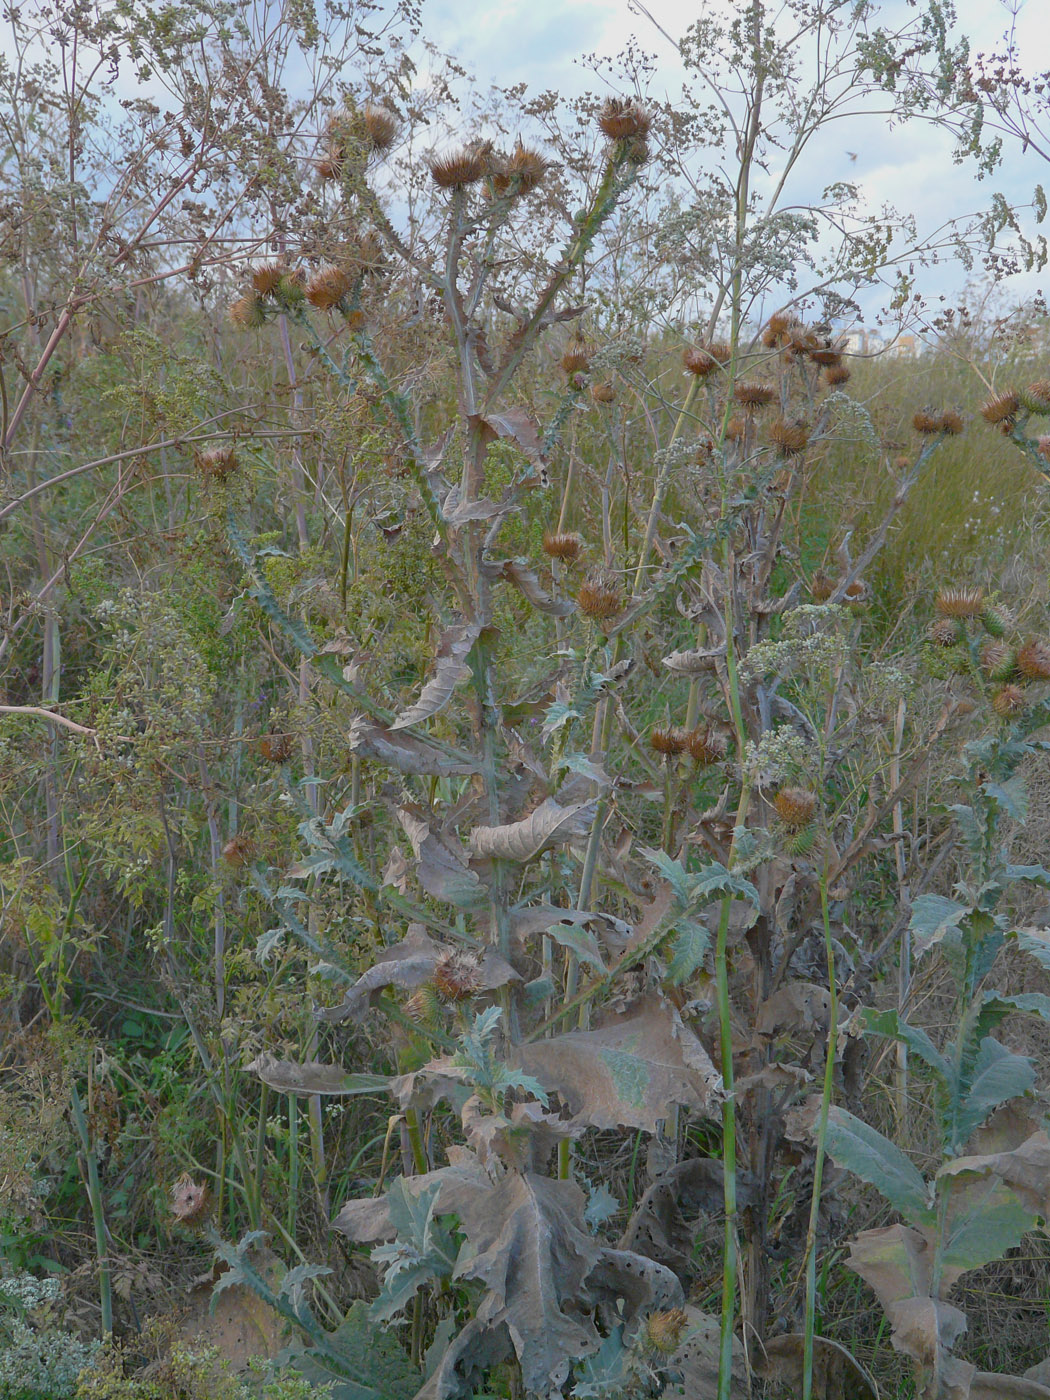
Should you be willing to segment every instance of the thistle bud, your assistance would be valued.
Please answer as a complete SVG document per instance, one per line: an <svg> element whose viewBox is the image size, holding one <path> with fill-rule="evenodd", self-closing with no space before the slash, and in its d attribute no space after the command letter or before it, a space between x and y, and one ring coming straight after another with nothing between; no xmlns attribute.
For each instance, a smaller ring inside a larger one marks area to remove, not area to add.
<svg viewBox="0 0 1050 1400"><path fill-rule="evenodd" d="M273 292L274 299L283 309L292 310L302 305L305 298L305 275L298 269L282 274Z"/></svg>
<svg viewBox="0 0 1050 1400"><path fill-rule="evenodd" d="M239 330L255 330L265 325L266 317L262 298L254 290L237 299L230 307L228 313L229 319Z"/></svg>
<svg viewBox="0 0 1050 1400"><path fill-rule="evenodd" d="M1050 414L1050 380L1043 379L1034 382L1025 389L1018 392L1018 397L1021 405L1027 412L1043 416Z"/></svg>
<svg viewBox="0 0 1050 1400"><path fill-rule="evenodd" d="M991 705L996 714L1005 720L1014 718L1023 711L1027 703L1024 691L1017 684L1007 684L1002 687L993 695Z"/></svg>
<svg viewBox="0 0 1050 1400"><path fill-rule="evenodd" d="M688 750L695 763L701 767L711 766L723 762L728 751L728 742L724 734L706 725L694 730L688 737Z"/></svg>
<svg viewBox="0 0 1050 1400"><path fill-rule="evenodd" d="M929 628L926 638L928 642L935 646L945 648L952 647L962 641L965 635L964 629L959 621L948 617L937 618Z"/></svg>
<svg viewBox="0 0 1050 1400"><path fill-rule="evenodd" d="M403 1008L406 1016L418 1025L425 1027L431 1027L440 1023L443 1013L443 1005L435 987L428 982L417 989L406 1001Z"/></svg>
<svg viewBox="0 0 1050 1400"><path fill-rule="evenodd" d="M439 999L446 1004L453 1004L473 998L481 988L480 964L472 954L456 950L445 954L437 961L431 982Z"/></svg>
<svg viewBox="0 0 1050 1400"><path fill-rule="evenodd" d="M1016 658L1016 670L1027 679L1040 681L1050 679L1050 645L1040 639L1030 639L1018 650Z"/></svg>
<svg viewBox="0 0 1050 1400"><path fill-rule="evenodd" d="M1012 647L1000 640L990 639L981 647L980 658L981 668L991 681L1002 682L1010 680L1018 670L1018 656Z"/></svg>

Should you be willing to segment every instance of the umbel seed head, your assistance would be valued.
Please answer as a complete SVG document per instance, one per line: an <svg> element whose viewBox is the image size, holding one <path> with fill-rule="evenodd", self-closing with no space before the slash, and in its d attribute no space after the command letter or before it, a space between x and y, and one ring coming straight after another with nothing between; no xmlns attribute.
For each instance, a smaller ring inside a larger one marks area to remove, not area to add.
<svg viewBox="0 0 1050 1400"><path fill-rule="evenodd" d="M598 622L606 621L618 615L623 610L623 601L619 586L615 578L602 569L589 575L582 585L577 595L578 608L582 615Z"/></svg>
<svg viewBox="0 0 1050 1400"><path fill-rule="evenodd" d="M543 550L550 558L571 564L579 557L582 547L582 540L580 534L573 532L545 532L542 541Z"/></svg>
<svg viewBox="0 0 1050 1400"><path fill-rule="evenodd" d="M798 787L787 787L779 790L774 799L774 806L779 818L789 830L796 831L809 826L814 819L817 809L817 796L812 791Z"/></svg>

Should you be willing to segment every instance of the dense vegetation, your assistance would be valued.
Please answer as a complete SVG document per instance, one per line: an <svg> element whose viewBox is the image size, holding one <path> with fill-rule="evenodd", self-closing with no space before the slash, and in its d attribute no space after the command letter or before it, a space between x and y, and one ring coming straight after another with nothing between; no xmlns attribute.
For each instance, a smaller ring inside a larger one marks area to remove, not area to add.
<svg viewBox="0 0 1050 1400"><path fill-rule="evenodd" d="M939 3L892 32L874 5L800 0L785 19L753 0L724 22L699 21L681 44L691 86L672 104L646 96L647 60L631 51L610 98L481 92L423 42L415 9L42 5L9 12L3 86L0 884L0 1398L115 1400L331 1394L336 1400L913 1395L928 1400L1050 1396L1046 1319L1048 920L1045 914L1050 635L1045 571L1050 355L1038 303L1007 314L1010 271L1040 265L1042 244L1004 202L932 240L846 183L801 198L792 181L828 122L889 106L896 119L944 123L985 172L1019 131L1038 150L1045 88L1016 58L973 59ZM842 332L878 299L892 335L919 326L928 348L917 358L847 356ZM980 257L995 283L949 313L924 304L923 268Z"/></svg>

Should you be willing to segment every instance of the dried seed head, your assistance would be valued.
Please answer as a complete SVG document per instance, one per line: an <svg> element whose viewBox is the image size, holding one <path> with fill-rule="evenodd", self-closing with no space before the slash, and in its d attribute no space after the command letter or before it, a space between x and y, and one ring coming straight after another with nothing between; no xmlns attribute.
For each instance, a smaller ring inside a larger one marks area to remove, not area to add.
<svg viewBox="0 0 1050 1400"><path fill-rule="evenodd" d="M943 617L937 619L930 627L927 633L927 640L933 645L946 648L954 646L962 639L964 632L959 622L949 617Z"/></svg>
<svg viewBox="0 0 1050 1400"><path fill-rule="evenodd" d="M599 114L598 123L601 130L611 140L618 141L638 137L645 138L650 130L651 118L635 100L612 98L605 102Z"/></svg>
<svg viewBox="0 0 1050 1400"><path fill-rule="evenodd" d="M570 564L574 562L579 557L582 547L582 540L580 534L573 532L545 532L542 541L543 550L549 557Z"/></svg>
<svg viewBox="0 0 1050 1400"><path fill-rule="evenodd" d="M834 368L840 366L842 359L842 351L828 347L819 347L809 352L811 360L817 365L827 368Z"/></svg>
<svg viewBox="0 0 1050 1400"><path fill-rule="evenodd" d="M610 404L616 400L616 390L611 382L602 382L591 385L590 394L593 401L598 404Z"/></svg>
<svg viewBox="0 0 1050 1400"><path fill-rule="evenodd" d="M769 428L769 441L776 446L781 456L798 455L805 451L809 441L809 427L803 420L797 419L792 422L778 417Z"/></svg>
<svg viewBox="0 0 1050 1400"><path fill-rule="evenodd" d="M493 172L494 186L498 194L528 194L540 186L550 166L550 162L538 152L523 145L519 138L512 153L503 159L498 170Z"/></svg>
<svg viewBox="0 0 1050 1400"><path fill-rule="evenodd" d="M840 364L829 368L824 373L825 382L831 387L835 387L847 383L851 377L851 370L847 366Z"/></svg>
<svg viewBox="0 0 1050 1400"><path fill-rule="evenodd" d="M274 296L281 279L287 269L277 262L270 262L261 265L253 270L251 278L253 289L261 296Z"/></svg>
<svg viewBox="0 0 1050 1400"><path fill-rule="evenodd" d="M746 434L746 425L744 419L738 416L734 416L728 420L725 426L724 437L726 441L733 442L742 440Z"/></svg>
<svg viewBox="0 0 1050 1400"><path fill-rule="evenodd" d="M689 732L679 727L655 727L650 730L649 741L653 750L665 757L675 756L685 752L689 746L690 738Z"/></svg>
<svg viewBox="0 0 1050 1400"><path fill-rule="evenodd" d="M835 580L826 570L817 570L813 576L810 586L811 596L818 602L823 602L832 596L835 588Z"/></svg>
<svg viewBox="0 0 1050 1400"><path fill-rule="evenodd" d="M863 580L859 578L851 581L844 590L844 598L853 604L867 600L871 590L868 584Z"/></svg>
<svg viewBox="0 0 1050 1400"><path fill-rule="evenodd" d="M645 1324L645 1337L650 1347L655 1351L666 1356L673 1354L678 1348L682 1335L688 1325L688 1317L683 1309L678 1307L665 1311L651 1313Z"/></svg>
<svg viewBox="0 0 1050 1400"><path fill-rule="evenodd" d="M797 831L809 826L812 822L817 810L817 796L812 791L797 787L787 787L779 790L774 799L774 806L779 818L789 830Z"/></svg>
<svg viewBox="0 0 1050 1400"><path fill-rule="evenodd" d="M985 674L994 682L1004 682L1009 680L1015 675L1017 668L1017 654L1006 642L989 638L983 645L980 652L980 665ZM950 621L948 618L941 621Z"/></svg>
<svg viewBox="0 0 1050 1400"><path fill-rule="evenodd" d="M433 973L432 984L439 999L446 1004L452 1004L469 999L477 994L482 984L479 961L472 954L457 950L446 953L438 960Z"/></svg>
<svg viewBox="0 0 1050 1400"><path fill-rule="evenodd" d="M698 766L711 766L723 761L728 751L728 742L725 735L709 726L698 727L688 737L688 751Z"/></svg>
<svg viewBox="0 0 1050 1400"><path fill-rule="evenodd" d="M682 356L683 364L687 372L699 378L705 377L730 360L732 356L731 347L720 342L707 345L687 347Z"/></svg>
<svg viewBox="0 0 1050 1400"><path fill-rule="evenodd" d="M939 431L949 436L961 435L964 429L964 422L960 413L955 410L947 410L941 413L938 422Z"/></svg>
<svg viewBox="0 0 1050 1400"><path fill-rule="evenodd" d="M590 365L591 348L582 337L574 336L568 343L559 363L562 369L567 375L584 374L588 372Z"/></svg>
<svg viewBox="0 0 1050 1400"><path fill-rule="evenodd" d="M1026 699L1024 691L1017 684L1008 684L1003 686L993 695L991 703L995 713L1004 719L1010 719L1022 712L1026 706Z"/></svg>
<svg viewBox="0 0 1050 1400"><path fill-rule="evenodd" d="M237 834L226 842L222 848L221 854L224 861L233 868L240 868L247 864L253 857L255 853L255 844L250 837L243 834Z"/></svg>
<svg viewBox="0 0 1050 1400"><path fill-rule="evenodd" d="M353 287L353 279L344 269L334 266L326 266L315 272L308 282L305 295L310 304L323 311L330 311L337 308Z"/></svg>
<svg viewBox="0 0 1050 1400"><path fill-rule="evenodd" d="M915 413L912 420L912 426L915 431L924 435L932 435L940 432L939 417L927 409L922 409Z"/></svg>
<svg viewBox="0 0 1050 1400"><path fill-rule="evenodd" d="M577 595L577 603L579 610L584 616L596 621L606 621L618 615L623 610L623 600L618 583L613 576L602 570L598 570L590 575L583 583Z"/></svg>
<svg viewBox="0 0 1050 1400"><path fill-rule="evenodd" d="M262 737L259 742L259 752L266 761L278 764L284 764L290 759L294 751L294 744L292 735L281 733L272 733Z"/></svg>
<svg viewBox="0 0 1050 1400"><path fill-rule="evenodd" d="M759 407L766 406L774 402L776 397L776 392L771 386L757 383L741 383L734 385L734 397L739 404L749 407Z"/></svg>
<svg viewBox="0 0 1050 1400"><path fill-rule="evenodd" d="M361 114L365 131L373 149L377 151L385 151L392 145L397 134L399 124L397 116L386 107L369 102L365 104Z"/></svg>
<svg viewBox="0 0 1050 1400"><path fill-rule="evenodd" d="M492 152L491 143L475 143L431 160L429 169L433 180L441 189L457 189L476 183L490 173Z"/></svg>
<svg viewBox="0 0 1050 1400"><path fill-rule="evenodd" d="M230 307L228 313L229 319L238 329L247 330L258 329L265 324L266 319L262 297L253 291L237 299Z"/></svg>
<svg viewBox="0 0 1050 1400"><path fill-rule="evenodd" d="M173 1216L183 1224L192 1224L199 1221L206 1213L210 1202L209 1190L206 1184L196 1184L188 1172L182 1174L171 1187L171 1211Z"/></svg>
<svg viewBox="0 0 1050 1400"><path fill-rule="evenodd" d="M934 600L935 610L943 617L966 619L977 617L982 613L984 601L983 589L977 588L970 588L953 587L940 590Z"/></svg>
<svg viewBox="0 0 1050 1400"><path fill-rule="evenodd" d="M342 167L342 160L338 152L331 150L318 157L315 163L315 168L319 176L325 180L335 180L339 178Z"/></svg>
<svg viewBox="0 0 1050 1400"><path fill-rule="evenodd" d="M1019 410L1020 402L1017 394L1011 390L993 397L984 404L980 411L982 416L989 424L1010 426Z"/></svg>
<svg viewBox="0 0 1050 1400"><path fill-rule="evenodd" d="M1050 413L1050 380L1042 379L1032 383L1025 389L1019 392L1020 405L1029 412L1042 416Z"/></svg>
<svg viewBox="0 0 1050 1400"><path fill-rule="evenodd" d="M1050 645L1040 639L1029 639L1018 650L1016 660L1017 671L1029 680L1050 680Z"/></svg>
<svg viewBox="0 0 1050 1400"><path fill-rule="evenodd" d="M233 447L227 446L204 451L196 451L194 455L194 465L204 478L223 481L236 473L240 465L239 460Z"/></svg>

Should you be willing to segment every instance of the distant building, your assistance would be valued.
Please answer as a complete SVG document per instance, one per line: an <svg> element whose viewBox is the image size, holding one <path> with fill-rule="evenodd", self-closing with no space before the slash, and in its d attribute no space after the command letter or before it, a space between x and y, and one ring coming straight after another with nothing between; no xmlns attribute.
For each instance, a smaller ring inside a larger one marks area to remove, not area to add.
<svg viewBox="0 0 1050 1400"><path fill-rule="evenodd" d="M922 344L916 336L910 334L900 335L888 342L879 331L861 327L854 327L841 336L840 341L846 354L869 357L884 354L894 358L914 359L921 353Z"/></svg>

